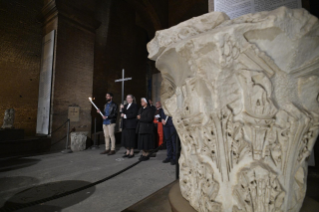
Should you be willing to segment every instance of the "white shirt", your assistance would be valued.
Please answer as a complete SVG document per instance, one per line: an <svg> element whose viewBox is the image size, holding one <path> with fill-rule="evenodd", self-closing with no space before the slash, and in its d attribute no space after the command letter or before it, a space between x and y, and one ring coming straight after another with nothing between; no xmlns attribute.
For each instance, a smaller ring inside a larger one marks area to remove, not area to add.
<svg viewBox="0 0 319 212"><path fill-rule="evenodd" d="M127 111L129 109L132 103L128 104L128 105L126 109ZM125 113L123 118L126 119L127 119L127 118Z"/></svg>

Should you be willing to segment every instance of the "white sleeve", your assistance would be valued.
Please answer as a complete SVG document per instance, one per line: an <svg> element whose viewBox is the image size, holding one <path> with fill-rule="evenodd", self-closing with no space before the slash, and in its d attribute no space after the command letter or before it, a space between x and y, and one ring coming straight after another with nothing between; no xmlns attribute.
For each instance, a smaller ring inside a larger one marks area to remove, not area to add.
<svg viewBox="0 0 319 212"><path fill-rule="evenodd" d="M124 115L124 119L127 119L127 117L125 113Z"/></svg>

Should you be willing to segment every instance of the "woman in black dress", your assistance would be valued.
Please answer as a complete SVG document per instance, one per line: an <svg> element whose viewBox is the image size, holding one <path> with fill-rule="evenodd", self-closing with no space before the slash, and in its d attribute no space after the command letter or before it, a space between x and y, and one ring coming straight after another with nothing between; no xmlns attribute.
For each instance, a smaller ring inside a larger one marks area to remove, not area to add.
<svg viewBox="0 0 319 212"><path fill-rule="evenodd" d="M133 101L133 96L128 94L126 98L127 104L123 105L121 105L121 114L122 120L121 124L122 132L122 144L126 149L126 153L123 157L131 158L134 157L134 148L136 148L136 132L137 120L138 106Z"/></svg>
<svg viewBox="0 0 319 212"><path fill-rule="evenodd" d="M149 159L149 151L155 148L155 143L153 129L154 110L149 106L147 101L146 98L141 98L141 107L138 113L137 120L138 118L138 125L137 129L138 139L138 149L143 151L141 156L138 160L144 161Z"/></svg>

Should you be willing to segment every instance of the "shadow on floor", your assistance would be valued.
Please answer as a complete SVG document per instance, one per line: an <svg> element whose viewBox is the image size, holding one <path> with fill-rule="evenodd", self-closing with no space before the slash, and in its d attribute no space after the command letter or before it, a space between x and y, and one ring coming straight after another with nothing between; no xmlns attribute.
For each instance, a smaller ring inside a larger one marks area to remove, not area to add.
<svg viewBox="0 0 319 212"><path fill-rule="evenodd" d="M14 158L16 159L4 160L0 161L0 172L3 172L18 169L28 167L36 164L41 161L40 159L24 158Z"/></svg>
<svg viewBox="0 0 319 212"><path fill-rule="evenodd" d="M56 195L76 189L90 184L91 183L86 181L72 180L66 181L61 181L44 184L32 187L16 194L7 200L2 208L0 208L0 211L9 211L32 212L36 211L47 212L56 212L60 211L64 208L66 208L78 203L84 200L93 194L95 190L95 186L89 188L84 190L58 199L52 200L48 202L42 204L29 207L25 207L29 203L37 201L46 198L54 197Z"/></svg>
<svg viewBox="0 0 319 212"><path fill-rule="evenodd" d="M36 178L27 176L13 176L9 177L4 177L0 178L0 192L3 193L10 192L10 190L19 188L28 187L35 185L36 185L41 181Z"/></svg>

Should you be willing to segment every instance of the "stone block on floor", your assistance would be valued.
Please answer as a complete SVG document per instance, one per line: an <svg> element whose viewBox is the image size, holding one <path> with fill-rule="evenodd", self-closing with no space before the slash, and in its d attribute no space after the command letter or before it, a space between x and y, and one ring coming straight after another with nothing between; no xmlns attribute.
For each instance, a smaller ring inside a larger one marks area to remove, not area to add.
<svg viewBox="0 0 319 212"><path fill-rule="evenodd" d="M86 149L86 145L87 137L88 132L72 132L70 138L71 136L71 149L73 152L82 151Z"/></svg>

